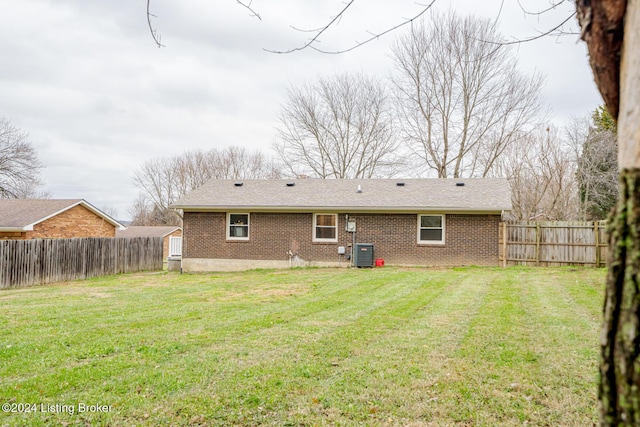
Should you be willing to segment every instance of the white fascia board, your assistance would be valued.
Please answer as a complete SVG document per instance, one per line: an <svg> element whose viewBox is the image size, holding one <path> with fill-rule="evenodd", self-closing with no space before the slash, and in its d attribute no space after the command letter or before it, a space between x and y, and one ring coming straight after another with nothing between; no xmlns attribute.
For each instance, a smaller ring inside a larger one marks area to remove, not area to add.
<svg viewBox="0 0 640 427"><path fill-rule="evenodd" d="M183 210L185 212L227 212L231 211L262 212L297 213L320 212L332 212L365 213L380 214L403 213L418 213L429 212L433 213L484 214L501 214L506 211L511 210L511 208L475 208L449 207L430 207L426 206L416 207L394 207L390 208L374 207L338 206L279 206L275 207L269 206L206 206L179 206L174 208Z"/></svg>

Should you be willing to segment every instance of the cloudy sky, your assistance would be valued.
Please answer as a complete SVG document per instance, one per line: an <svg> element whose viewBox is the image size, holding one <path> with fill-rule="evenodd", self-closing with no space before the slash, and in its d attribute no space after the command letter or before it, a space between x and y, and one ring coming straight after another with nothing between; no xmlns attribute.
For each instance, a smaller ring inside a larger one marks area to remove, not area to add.
<svg viewBox="0 0 640 427"><path fill-rule="evenodd" d="M157 48L147 27L146 0L4 0L0 20L0 114L27 133L45 166L43 173L48 189L55 198L83 198L100 208L108 207L116 210L120 219L128 219L128 209L138 192L131 179L134 171L147 160L181 154L184 150L218 148L234 145L270 152L279 110L287 87L339 72L358 71L387 78L392 71L388 45L405 30L401 29L344 55L326 55L308 49L284 55L270 53L266 50L286 50L302 46L310 35L292 28L311 29L322 27L345 5L344 0L254 0L252 6L262 19L256 18L234 0L151 0L151 11L158 17L152 20L165 47ZM601 103L590 73L585 47L574 34L561 37L548 37L513 47L524 73L541 72L547 80L542 97L551 110L550 120L559 125L573 117L585 116ZM357 0L334 28L322 36L320 47L327 50L341 50L416 15L427 2L396 0ZM494 19L506 39L526 39L559 24L573 12L573 1L566 1L560 7L542 15L525 14L515 0L436 0L434 7L441 10L451 8L462 14L473 13ZM520 5L533 12L549 5L551 1L521 0ZM563 30L575 32L577 25L572 18Z"/></svg>

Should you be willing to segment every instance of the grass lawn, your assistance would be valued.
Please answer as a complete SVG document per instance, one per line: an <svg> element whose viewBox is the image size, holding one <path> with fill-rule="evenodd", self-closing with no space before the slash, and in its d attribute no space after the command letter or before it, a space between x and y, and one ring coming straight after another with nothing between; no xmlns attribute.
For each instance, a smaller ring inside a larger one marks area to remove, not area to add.
<svg viewBox="0 0 640 427"><path fill-rule="evenodd" d="M143 425L266 425L289 426L325 425L480 426L587 426L597 423L596 377L599 329L605 271L592 269L509 268L407 269L385 267L377 269L303 269L216 274L138 273L42 287L0 291L0 404L10 403L0 414L1 425Z"/></svg>

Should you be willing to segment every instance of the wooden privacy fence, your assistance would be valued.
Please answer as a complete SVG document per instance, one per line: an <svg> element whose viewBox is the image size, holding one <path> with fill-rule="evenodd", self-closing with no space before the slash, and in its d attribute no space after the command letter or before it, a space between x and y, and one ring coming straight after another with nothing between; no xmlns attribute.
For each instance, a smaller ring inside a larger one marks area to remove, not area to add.
<svg viewBox="0 0 640 427"><path fill-rule="evenodd" d="M515 265L560 266L567 265L582 265L598 267L605 266L608 248L605 222L536 222L518 221L501 223L499 241L500 246L499 257L502 266Z"/></svg>
<svg viewBox="0 0 640 427"><path fill-rule="evenodd" d="M82 279L105 275L148 270L161 270L163 266L163 241L161 237L149 238L84 238L62 239L0 240L0 289L24 287L39 284Z"/></svg>

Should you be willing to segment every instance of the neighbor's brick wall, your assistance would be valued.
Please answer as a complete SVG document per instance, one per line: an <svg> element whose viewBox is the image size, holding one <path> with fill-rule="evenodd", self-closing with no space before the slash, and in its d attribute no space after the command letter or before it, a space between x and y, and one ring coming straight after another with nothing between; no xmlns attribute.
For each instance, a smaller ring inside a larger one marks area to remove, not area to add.
<svg viewBox="0 0 640 427"><path fill-rule="evenodd" d="M34 226L34 230L27 232L27 238L68 238L91 237L115 237L115 226L111 224L82 206L78 205Z"/></svg>
<svg viewBox="0 0 640 427"><path fill-rule="evenodd" d="M0 240L23 240L27 238L26 236L26 232L0 232Z"/></svg>
<svg viewBox="0 0 640 427"><path fill-rule="evenodd" d="M297 252L305 261L338 261L337 247L350 245L353 237L345 231L345 216L342 212L338 216L338 243L312 243L313 214L286 214L252 213L250 219L250 241L227 241L225 229L226 213L195 213L185 212L183 224L183 258L287 260L287 251ZM445 245L417 245L417 214L391 214L387 215L369 214L350 214L349 218L357 223L356 243L370 243L374 245L375 257L384 259L386 264L398 264L434 266L457 265L498 265L498 249L499 215L446 215Z"/></svg>

